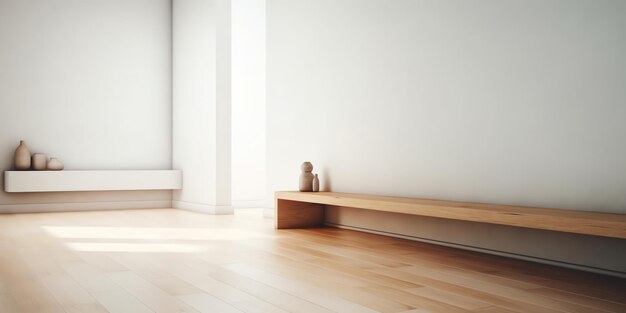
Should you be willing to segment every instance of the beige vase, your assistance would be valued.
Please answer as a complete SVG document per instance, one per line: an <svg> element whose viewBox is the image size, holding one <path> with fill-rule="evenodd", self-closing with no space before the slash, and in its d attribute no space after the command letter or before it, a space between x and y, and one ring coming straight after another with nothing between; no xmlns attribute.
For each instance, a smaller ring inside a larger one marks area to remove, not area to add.
<svg viewBox="0 0 626 313"><path fill-rule="evenodd" d="M32 155L31 160L31 166L33 170L46 170L47 164L47 158L45 154L40 153L36 153Z"/></svg>
<svg viewBox="0 0 626 313"><path fill-rule="evenodd" d="M47 164L47 169L50 170L55 171L59 171L64 169L64 165L61 161L54 157L51 157Z"/></svg>
<svg viewBox="0 0 626 313"><path fill-rule="evenodd" d="M19 145L15 151L14 161L14 165L15 169L20 170L29 170L31 166L31 154L29 150L24 142L24 140L21 140Z"/></svg>

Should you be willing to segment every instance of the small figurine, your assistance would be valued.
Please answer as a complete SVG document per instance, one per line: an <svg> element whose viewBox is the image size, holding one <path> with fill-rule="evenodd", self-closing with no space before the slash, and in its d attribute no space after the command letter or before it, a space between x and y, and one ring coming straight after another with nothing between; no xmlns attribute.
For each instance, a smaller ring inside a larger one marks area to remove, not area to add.
<svg viewBox="0 0 626 313"><path fill-rule="evenodd" d="M311 163L307 161L307 162L302 163L301 168L302 172L299 179L299 191L304 192L309 192L313 191L313 182L314 176L312 173L313 167L312 163Z"/></svg>

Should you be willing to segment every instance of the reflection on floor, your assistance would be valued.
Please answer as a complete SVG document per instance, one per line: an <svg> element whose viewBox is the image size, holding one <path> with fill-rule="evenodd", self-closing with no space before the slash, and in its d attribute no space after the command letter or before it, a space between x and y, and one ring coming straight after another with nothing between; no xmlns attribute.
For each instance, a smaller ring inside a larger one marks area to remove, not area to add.
<svg viewBox="0 0 626 313"><path fill-rule="evenodd" d="M0 312L121 312L125 313L150 312L413 312L626 312L626 282L620 279L447 248L399 239L338 229L274 230L272 220L262 218L262 210L238 210L234 216L215 216L170 209L0 215Z"/></svg>

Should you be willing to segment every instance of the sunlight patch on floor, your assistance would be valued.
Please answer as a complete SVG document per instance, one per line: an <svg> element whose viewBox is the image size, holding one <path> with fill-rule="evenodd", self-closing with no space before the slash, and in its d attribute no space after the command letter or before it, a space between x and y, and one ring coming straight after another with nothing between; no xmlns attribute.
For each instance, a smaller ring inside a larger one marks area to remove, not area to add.
<svg viewBox="0 0 626 313"><path fill-rule="evenodd" d="M200 245L182 244L172 244L150 243L105 243L97 242L99 243L87 242L89 243L81 242L69 242L64 245L75 251L86 252L143 252L166 253L195 253L204 251L208 248Z"/></svg>
<svg viewBox="0 0 626 313"><path fill-rule="evenodd" d="M43 226L43 229L50 234L58 238L108 239L139 239L162 240L199 240L230 241L246 239L268 238L268 236L257 232L238 229L195 228L178 228L134 227L99 227L71 226Z"/></svg>

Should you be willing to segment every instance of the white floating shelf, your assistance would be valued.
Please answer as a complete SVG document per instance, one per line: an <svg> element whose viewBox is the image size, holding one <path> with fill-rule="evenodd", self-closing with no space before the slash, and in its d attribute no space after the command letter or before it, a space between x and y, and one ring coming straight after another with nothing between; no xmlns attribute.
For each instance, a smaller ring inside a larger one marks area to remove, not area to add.
<svg viewBox="0 0 626 313"><path fill-rule="evenodd" d="M102 191L135 190L182 189L182 172L178 170L115 170L79 171L4 171L4 190L7 192L53 192L76 191Z"/></svg>

